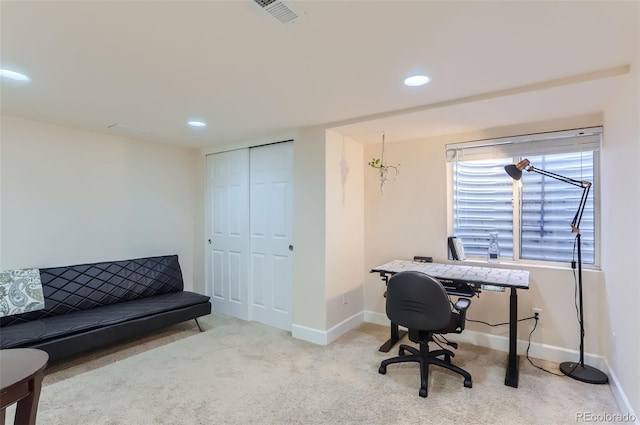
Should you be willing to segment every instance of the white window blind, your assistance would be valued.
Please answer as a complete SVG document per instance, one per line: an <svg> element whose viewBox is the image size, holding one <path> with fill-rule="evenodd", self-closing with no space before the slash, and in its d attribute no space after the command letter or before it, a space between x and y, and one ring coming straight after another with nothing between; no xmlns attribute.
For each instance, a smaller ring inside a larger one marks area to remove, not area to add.
<svg viewBox="0 0 640 425"><path fill-rule="evenodd" d="M515 182L504 172L504 166L528 158L534 167L574 179L594 183L589 195L580 226L584 264L596 264L596 211L598 155L602 133L602 127L481 141L447 146L447 159L452 165L453 230L455 235L462 238L467 256L486 257L490 232L497 231L501 258L559 262L570 262L576 259L575 246L575 234L571 232L570 224L578 208L583 190L579 187L533 172L524 172L520 182Z"/></svg>
<svg viewBox="0 0 640 425"><path fill-rule="evenodd" d="M462 239L466 255L470 257L475 256L486 256L489 240L489 233L497 231L501 258L513 258L513 209L512 205L513 193L513 185L509 177L504 170L504 166L512 163L512 159L489 159L470 161L461 161L453 163L454 235Z"/></svg>

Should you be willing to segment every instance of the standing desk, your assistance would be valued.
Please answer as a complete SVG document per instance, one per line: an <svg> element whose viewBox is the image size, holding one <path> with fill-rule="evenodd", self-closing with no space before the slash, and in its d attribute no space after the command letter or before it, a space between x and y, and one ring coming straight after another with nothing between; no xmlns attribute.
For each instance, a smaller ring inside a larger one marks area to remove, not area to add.
<svg viewBox="0 0 640 425"><path fill-rule="evenodd" d="M516 388L518 387L519 373L519 358L517 352L517 289L529 289L529 271L524 270L460 265L455 264L428 263L403 260L394 260L373 268L369 272L378 272L386 284L390 276L402 271L419 271L439 279L449 294L469 296L479 292L483 289L504 291L505 288L510 288L509 337L509 345L508 360L505 381L505 385ZM391 338L380 347L380 351L387 352L403 337L406 331L400 331L397 323L391 323ZM460 291L461 287L469 288L471 292L465 293Z"/></svg>

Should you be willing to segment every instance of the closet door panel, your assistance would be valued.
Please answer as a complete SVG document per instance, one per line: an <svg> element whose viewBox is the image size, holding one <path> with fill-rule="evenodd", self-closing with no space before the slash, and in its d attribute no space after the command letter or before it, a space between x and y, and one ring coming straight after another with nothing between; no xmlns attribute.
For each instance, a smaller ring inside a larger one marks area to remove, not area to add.
<svg viewBox="0 0 640 425"><path fill-rule="evenodd" d="M212 297L213 311L247 320L249 316L248 285L249 243L249 149L241 149L207 156L207 278Z"/></svg>
<svg viewBox="0 0 640 425"><path fill-rule="evenodd" d="M253 320L290 331L292 320L292 284L293 246L292 228L293 142L286 142L251 149L250 160L250 188L251 256L252 260L251 269L252 288L251 315Z"/></svg>

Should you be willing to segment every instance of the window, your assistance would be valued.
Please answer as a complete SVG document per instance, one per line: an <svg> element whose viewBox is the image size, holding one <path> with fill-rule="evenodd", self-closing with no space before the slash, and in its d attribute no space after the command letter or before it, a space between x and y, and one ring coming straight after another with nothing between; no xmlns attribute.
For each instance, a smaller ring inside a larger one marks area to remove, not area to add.
<svg viewBox="0 0 640 425"><path fill-rule="evenodd" d="M467 257L486 258L490 232L498 232L501 259L508 259L565 263L577 260L576 234L572 232L571 223L578 209L583 192L583 188L534 172L524 171L521 181L514 181L505 173L504 166L516 163L526 157L535 168L580 181L593 182L579 226L581 235L583 264L597 265L597 216L598 155L602 131L600 127L459 144L447 146L447 158L450 164L451 176L452 229L454 235L462 238Z"/></svg>

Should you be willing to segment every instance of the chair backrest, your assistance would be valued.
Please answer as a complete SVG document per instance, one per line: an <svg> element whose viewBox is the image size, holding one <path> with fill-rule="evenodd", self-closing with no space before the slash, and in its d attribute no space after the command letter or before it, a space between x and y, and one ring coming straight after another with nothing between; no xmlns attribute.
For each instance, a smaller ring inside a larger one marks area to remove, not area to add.
<svg viewBox="0 0 640 425"><path fill-rule="evenodd" d="M424 273L413 271L406 271L395 274L389 279L386 296L386 314L392 322L411 329L429 331L443 329L449 322L451 318L451 305L445 289L438 280Z"/></svg>

